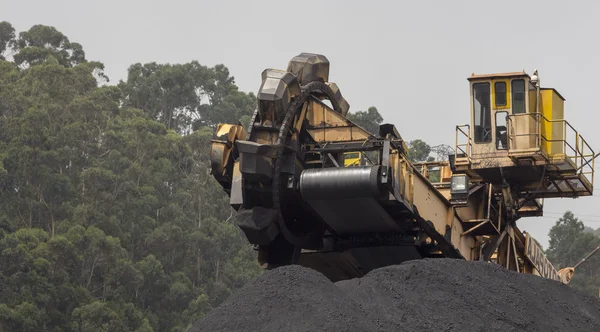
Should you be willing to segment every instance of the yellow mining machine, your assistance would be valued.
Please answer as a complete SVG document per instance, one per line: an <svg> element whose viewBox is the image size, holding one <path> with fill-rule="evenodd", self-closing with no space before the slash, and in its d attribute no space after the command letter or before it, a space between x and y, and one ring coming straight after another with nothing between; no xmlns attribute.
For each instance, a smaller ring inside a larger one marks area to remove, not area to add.
<svg viewBox="0 0 600 332"><path fill-rule="evenodd" d="M415 259L438 257L494 262L511 270L561 280L560 276L533 238L519 230L517 222L521 217L543 216L543 199L549 198L590 196L593 192L594 153L582 136L563 118L564 98L553 88L541 88L537 72L531 75L521 72L472 76L468 78L470 93L470 124L457 126L455 149L447 161L413 164L406 157L407 147L397 129L391 124L382 124L377 133L370 133L348 119L349 105L334 82L329 82L329 61L324 55L303 53L291 59L286 70L266 69L262 74L262 84L258 93L258 105L247 130L240 125L220 124L212 143L211 172L230 197L230 205L237 210L236 223L257 250L259 263L266 269L293 263L316 269L333 281L363 276L373 269Z"/></svg>

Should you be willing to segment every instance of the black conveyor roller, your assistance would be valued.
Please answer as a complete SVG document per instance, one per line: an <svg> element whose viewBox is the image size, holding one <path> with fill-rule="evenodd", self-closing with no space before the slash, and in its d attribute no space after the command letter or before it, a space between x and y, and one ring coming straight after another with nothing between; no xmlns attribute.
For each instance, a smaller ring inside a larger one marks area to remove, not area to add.
<svg viewBox="0 0 600 332"><path fill-rule="evenodd" d="M309 169L303 171L300 178L300 189L302 196L336 233L340 235L347 235L380 232L398 231L399 227L378 202L378 198L386 194L386 190L382 189L379 183L380 166L361 166L356 167Z"/></svg>
<svg viewBox="0 0 600 332"><path fill-rule="evenodd" d="M380 192L378 184L379 166L362 166L358 167L336 168L309 169L302 172L300 180L300 188L302 195L305 199L311 199L330 198L334 196L338 198L362 196L369 194L375 196Z"/></svg>

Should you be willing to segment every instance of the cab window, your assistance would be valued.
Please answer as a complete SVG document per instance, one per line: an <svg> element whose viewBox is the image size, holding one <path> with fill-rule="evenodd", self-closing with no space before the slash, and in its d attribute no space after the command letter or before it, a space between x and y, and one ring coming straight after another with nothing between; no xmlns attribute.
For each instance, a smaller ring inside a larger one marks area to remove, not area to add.
<svg viewBox="0 0 600 332"><path fill-rule="evenodd" d="M512 96L512 108L513 114L520 114L525 113L525 84L523 79L519 79L517 80L513 80L511 84Z"/></svg>
<svg viewBox="0 0 600 332"><path fill-rule="evenodd" d="M490 99L490 83L473 83L473 94L474 129L474 143L488 143L492 142L491 114L490 107L491 102Z"/></svg>
<svg viewBox="0 0 600 332"><path fill-rule="evenodd" d="M505 106L508 104L507 103L506 82L495 82L494 84L495 100L495 106L498 107Z"/></svg>
<svg viewBox="0 0 600 332"><path fill-rule="evenodd" d="M508 112L504 111L496 112L496 149L500 150L504 150L508 149L507 125L507 120Z"/></svg>

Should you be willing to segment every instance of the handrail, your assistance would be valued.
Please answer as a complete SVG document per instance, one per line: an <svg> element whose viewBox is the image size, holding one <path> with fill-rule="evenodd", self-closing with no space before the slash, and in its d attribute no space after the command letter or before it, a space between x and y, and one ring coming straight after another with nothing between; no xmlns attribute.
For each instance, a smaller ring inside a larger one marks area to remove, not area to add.
<svg viewBox="0 0 600 332"><path fill-rule="evenodd" d="M543 117L543 114L539 113L521 113L519 114L513 114L507 116L507 135L511 143L509 143L509 151L511 148L511 144L513 141L513 137L532 136L536 136L536 144L535 148L539 148L542 146L541 141L541 134L539 129L539 125L536 126L536 133L530 133L530 132L519 134L515 134L511 133L513 125L513 118L522 117L528 116L533 118L536 122L540 123L538 117Z"/></svg>
<svg viewBox="0 0 600 332"><path fill-rule="evenodd" d="M455 149L454 153L455 159L458 158L458 152L460 151L467 156L470 161L470 159L472 148L472 143L470 135L470 124L464 124L456 126L455 141ZM459 131L466 139L466 143L460 144L458 143L459 139ZM467 127L467 133L462 128Z"/></svg>
<svg viewBox="0 0 600 332"><path fill-rule="evenodd" d="M515 149L514 143L515 137L530 136L536 136L536 148L542 147L544 143L562 143L562 153L573 162L575 166L576 174L583 175L593 185L595 173L594 169L595 165L595 159L600 153L596 155L593 150L587 142L569 122L563 119L548 119L541 113L522 113L507 116L507 129L510 142L509 149ZM530 116L535 122L535 132L518 133L514 132L514 118ZM542 132L542 125L547 124L560 124L562 131L561 137L554 138L555 134L549 140Z"/></svg>

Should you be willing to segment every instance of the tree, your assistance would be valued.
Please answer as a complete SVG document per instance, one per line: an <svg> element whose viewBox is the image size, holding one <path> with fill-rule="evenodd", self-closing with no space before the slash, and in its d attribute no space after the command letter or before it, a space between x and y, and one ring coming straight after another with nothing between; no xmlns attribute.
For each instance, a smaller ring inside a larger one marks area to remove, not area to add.
<svg viewBox="0 0 600 332"><path fill-rule="evenodd" d="M14 56L14 60L17 65L24 65L29 66L37 64L53 59L63 66L70 67L86 62L84 51L79 43L69 41L69 39L54 27L43 25L35 25L27 31L21 32L12 45L16 52Z"/></svg>
<svg viewBox="0 0 600 332"><path fill-rule="evenodd" d="M436 159L430 156L431 148L428 144L423 141L419 139L415 139L407 143L409 150L407 156L411 162L423 162L427 161L428 162L433 161Z"/></svg>
<svg viewBox="0 0 600 332"><path fill-rule="evenodd" d="M379 125L383 122L383 118L378 111L377 108L372 106L373 107L369 107L367 111L359 111L355 113L348 113L348 119L364 129L368 131L372 134L377 134L379 131Z"/></svg>
<svg viewBox="0 0 600 332"><path fill-rule="evenodd" d="M0 60L6 60L7 54L6 54L9 50L11 43L14 43L15 35L15 31L12 25L9 22L3 21L0 24Z"/></svg>
<svg viewBox="0 0 600 332"><path fill-rule="evenodd" d="M600 237L600 228L597 228L595 231L593 228L589 227L585 226L587 227L584 227L584 231L590 233L594 234L595 236Z"/></svg>
<svg viewBox="0 0 600 332"><path fill-rule="evenodd" d="M379 125L383 122L383 118L376 107L369 107L367 111L359 111L355 113L348 113L347 118L372 134L377 134L379 131ZM436 159L430 155L432 151L432 147L420 139L416 139L407 143L409 150L407 154L408 159L412 162L428 162L433 161ZM438 146L436 152L440 150L448 151L445 146Z"/></svg>
<svg viewBox="0 0 600 332"><path fill-rule="evenodd" d="M151 63L143 64L138 63L129 67L127 81L121 81L119 85L121 89L125 94L125 105L143 110L152 118L161 122L169 129L173 129L181 133L188 133L192 130L196 130L204 126L215 128L218 123L231 122L236 122L245 117L249 118L256 106L255 94L240 92L234 83L234 79L224 65L218 65L213 68L206 67L195 61L184 64L163 64Z"/></svg>
<svg viewBox="0 0 600 332"><path fill-rule="evenodd" d="M132 65L129 80L115 86L98 86L103 64L85 59L83 48L52 27L37 25L15 37L11 25L3 22L0 26L0 46L16 55L0 62L0 257L0 330L17 331L184 331L192 322L223 301L226 296L260 273L253 251L231 220L227 196L216 181L207 173L214 123L246 119L254 108L254 95L239 91L225 66L205 67L196 62L182 65ZM197 118L178 120L181 109L196 114ZM208 100L199 97L198 88L206 88Z"/></svg>
<svg viewBox="0 0 600 332"><path fill-rule="evenodd" d="M583 222L578 219L572 212L567 211L555 224L549 233L550 240L549 247L546 252L547 257L557 269L573 266L586 256L590 252L600 244L600 238L591 233L585 231ZM591 294L597 297L600 286L600 278L598 272L600 272L600 257L597 254L576 269L574 277L570 284L574 288L582 290Z"/></svg>

